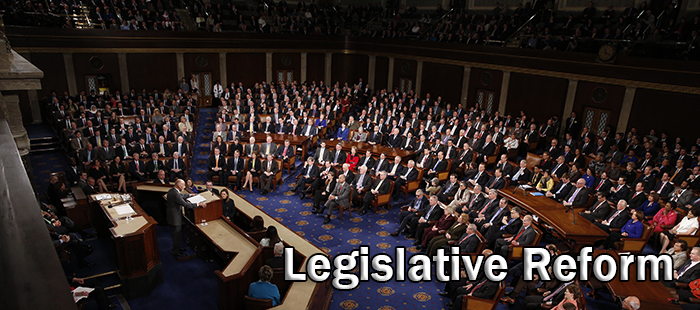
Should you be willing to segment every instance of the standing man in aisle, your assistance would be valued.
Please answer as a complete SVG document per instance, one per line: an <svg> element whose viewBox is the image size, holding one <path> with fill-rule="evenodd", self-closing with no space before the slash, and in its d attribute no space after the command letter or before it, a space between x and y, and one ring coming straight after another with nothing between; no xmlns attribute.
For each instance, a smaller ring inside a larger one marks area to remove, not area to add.
<svg viewBox="0 0 700 310"><path fill-rule="evenodd" d="M187 201L184 199L192 195L186 193L182 193L185 187L185 182L181 179L177 179L175 182L175 186L168 191L167 196L167 221L172 229L172 240L173 244L171 254L177 258L185 256L185 249L180 247L181 241L182 217L183 207L193 209L199 206L205 208L207 203L203 202L198 204L194 204Z"/></svg>

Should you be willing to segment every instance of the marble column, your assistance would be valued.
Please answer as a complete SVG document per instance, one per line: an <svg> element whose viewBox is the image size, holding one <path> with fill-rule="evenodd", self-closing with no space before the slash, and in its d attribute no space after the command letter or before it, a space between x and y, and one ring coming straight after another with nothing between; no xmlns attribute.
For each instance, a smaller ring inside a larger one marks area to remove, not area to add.
<svg viewBox="0 0 700 310"><path fill-rule="evenodd" d="M63 53L64 63L69 94L73 95L78 94L78 92L75 73L72 55L72 53Z"/></svg>
<svg viewBox="0 0 700 310"><path fill-rule="evenodd" d="M498 109L499 112L500 110L501 115L505 115L505 111L507 103L508 90L509 86L511 72L509 71L503 71L503 76L500 95ZM490 112L494 112L496 111L492 111Z"/></svg>
<svg viewBox="0 0 700 310"><path fill-rule="evenodd" d="M578 80L569 79L569 83L565 101L565 104L563 114L560 119L562 120L561 123L560 133L563 135L565 133L566 125L566 119L570 116L573 109L575 99L577 90Z"/></svg>
<svg viewBox="0 0 700 310"><path fill-rule="evenodd" d="M467 108L468 97L467 99L467 97L469 93L469 85L470 81L471 67L469 66L464 66L463 83L462 87L461 102L463 106L463 108Z"/></svg>
<svg viewBox="0 0 700 310"><path fill-rule="evenodd" d="M219 55L220 75L219 79L221 83L222 87L224 87L224 88L228 86L227 79L227 56L225 52L220 52Z"/></svg>
<svg viewBox="0 0 700 310"><path fill-rule="evenodd" d="M327 86L332 84L332 80L332 76L331 78L332 72L332 53L325 53L325 66L324 77L324 81Z"/></svg>
<svg viewBox="0 0 700 310"><path fill-rule="evenodd" d="M376 72L376 55L371 55L369 56L368 75L366 83L371 88L369 89L374 89L375 78Z"/></svg>
<svg viewBox="0 0 700 310"><path fill-rule="evenodd" d="M617 132L627 132L627 128L632 108L636 92L637 87L626 87L625 93L623 99L622 106L619 117L617 125Z"/></svg>
<svg viewBox="0 0 700 310"><path fill-rule="evenodd" d="M423 61L418 59L417 64L416 75L415 92L419 97L424 98L425 96L421 93L423 66Z"/></svg>
<svg viewBox="0 0 700 310"><path fill-rule="evenodd" d="M307 59L308 53L306 52L302 52L301 55L301 61L300 66L301 70L300 75L300 79L298 82L302 83L307 80Z"/></svg>
<svg viewBox="0 0 700 310"><path fill-rule="evenodd" d="M388 73L387 88L387 92L389 92L389 93L393 91L393 87L394 67L394 61L395 61L394 57L389 57Z"/></svg>
<svg viewBox="0 0 700 310"><path fill-rule="evenodd" d="M126 58L127 54L125 53L118 53L118 60L120 76L121 85L122 93L126 94L130 92L130 88L128 72L127 60Z"/></svg>
<svg viewBox="0 0 700 310"><path fill-rule="evenodd" d="M182 53L176 53L177 72L178 76L178 81L182 79L184 76L189 82L189 78L185 76L184 59L184 54Z"/></svg>
<svg viewBox="0 0 700 310"><path fill-rule="evenodd" d="M273 80L272 59L272 52L267 52L266 55L266 79L267 83L276 82L277 82L275 78L275 80Z"/></svg>

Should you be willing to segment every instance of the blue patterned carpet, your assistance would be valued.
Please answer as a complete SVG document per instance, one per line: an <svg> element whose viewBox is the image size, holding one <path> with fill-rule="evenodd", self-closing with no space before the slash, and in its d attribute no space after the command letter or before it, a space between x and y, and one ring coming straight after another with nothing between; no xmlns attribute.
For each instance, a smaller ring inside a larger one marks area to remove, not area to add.
<svg viewBox="0 0 700 310"><path fill-rule="evenodd" d="M295 178L291 177L278 190L263 197L257 190L252 193L246 191L238 193L285 225L333 256L343 253L348 253L362 245L370 245L370 255L384 253L394 258L394 248L398 246L406 247L409 256L416 252L411 240L400 237L393 237L388 234L398 229L397 216L402 202L396 202L390 210L380 209L377 215L371 212L361 218L355 214L351 217L345 214L343 220L334 217L330 224L323 225L323 218L310 212L312 200L301 200L288 191ZM177 263L168 253L170 246L170 227L158 227L158 239L164 273L164 284L158 286L150 296L127 301L133 310L160 309L217 309L217 292L214 270L221 268L196 258ZM417 283L392 281L386 283L362 282L357 289L350 291L334 291L330 309L345 310L358 309L383 310L444 309L449 300L438 295L445 285L436 281ZM201 184L206 180L206 163L209 152L210 133L213 129L215 109L201 109L195 145L195 153L190 175L196 183ZM34 171L34 177L38 192L42 194L47 185L48 172L63 171L67 165L66 156L58 152L30 156ZM97 266L81 272L102 272L115 266L113 260L105 257L108 253L92 257ZM588 309L616 309L620 306L610 302L609 295L601 294L609 300L587 298ZM497 305L498 310L518 309L522 307L517 300L515 306ZM285 171L283 178L288 178Z"/></svg>

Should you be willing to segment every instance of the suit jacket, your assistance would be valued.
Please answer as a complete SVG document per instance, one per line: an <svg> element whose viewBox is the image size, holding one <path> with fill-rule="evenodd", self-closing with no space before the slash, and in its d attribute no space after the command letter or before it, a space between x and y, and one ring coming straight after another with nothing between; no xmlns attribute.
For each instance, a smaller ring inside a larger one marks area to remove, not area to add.
<svg viewBox="0 0 700 310"><path fill-rule="evenodd" d="M618 201L622 199L627 199L628 196L629 198L630 189L627 185L619 186L620 185L613 187L615 188L619 188L616 192L611 195L611 197L610 197L612 201Z"/></svg>
<svg viewBox="0 0 700 310"><path fill-rule="evenodd" d="M473 285L470 293L475 297L489 300L493 299L495 295L500 283L487 280L484 284L480 286L477 284Z"/></svg>
<svg viewBox="0 0 700 310"><path fill-rule="evenodd" d="M390 164L388 160L387 159L381 160L383 159L378 159L375 164L375 166L373 170L376 171L388 171L390 166Z"/></svg>
<svg viewBox="0 0 700 310"><path fill-rule="evenodd" d="M448 162L448 161L444 159L442 160L436 160L439 162L437 162L433 165L430 167L428 167L429 171L431 169L437 172L441 172L447 170Z"/></svg>
<svg viewBox="0 0 700 310"><path fill-rule="evenodd" d="M419 172L415 167L410 170L406 167L405 167L401 173L402 174L399 174L397 173L398 176L406 176L406 181L408 182L416 180L418 176Z"/></svg>
<svg viewBox="0 0 700 310"><path fill-rule="evenodd" d="M397 148L401 146L402 138L402 136L398 135L389 135L388 139L387 140L387 144L388 146L393 148Z"/></svg>
<svg viewBox="0 0 700 310"><path fill-rule="evenodd" d="M97 149L97 157L104 162L113 160L116 155L114 149L111 147L108 148L102 147L98 148Z"/></svg>
<svg viewBox="0 0 700 310"><path fill-rule="evenodd" d="M486 185L489 180L489 176L487 172L485 171L479 175L478 171L474 176L473 179L474 179L476 183L483 187ZM478 180L477 178L478 175Z"/></svg>
<svg viewBox="0 0 700 310"><path fill-rule="evenodd" d="M270 151L270 155L271 154L275 155L277 152L278 146L274 143L270 143L269 147ZM267 151L268 145L267 143L262 143L261 147L259 149L261 153L262 154L267 155Z"/></svg>
<svg viewBox="0 0 700 310"><path fill-rule="evenodd" d="M85 148L88 142L88 139L84 137L81 137L80 139L80 143L78 142L78 138L75 138L71 139L70 144L72 150L78 150L82 148Z"/></svg>
<svg viewBox="0 0 700 310"><path fill-rule="evenodd" d="M190 151L189 146L187 143L182 143L181 147L177 142L173 144L172 143L169 156L173 156L171 155L175 152L177 152L182 156L188 156Z"/></svg>
<svg viewBox="0 0 700 310"><path fill-rule="evenodd" d="M178 163L178 169L183 170L181 171L186 171L187 169L185 162L182 158L179 158L177 159ZM167 170L171 170L174 169L174 162L175 162L174 158L170 160L169 160L167 164L166 165Z"/></svg>
<svg viewBox="0 0 700 310"><path fill-rule="evenodd" d="M174 226L182 226L182 207L192 209L197 207L197 205L190 203L184 199L190 195L181 193L174 187L168 191L167 196L167 203L166 218L169 225Z"/></svg>
<svg viewBox="0 0 700 310"><path fill-rule="evenodd" d="M608 192L612 186L612 182L608 179L603 180L599 178L593 183L593 185L591 188L592 191L599 192ZM601 185L601 181L603 182Z"/></svg>
<svg viewBox="0 0 700 310"><path fill-rule="evenodd" d="M346 160L347 154L343 151L342 150L339 152L336 150L335 150L329 155L330 159L328 159L334 163L342 164L346 162ZM337 157L337 162L336 159L336 155Z"/></svg>
<svg viewBox="0 0 700 310"><path fill-rule="evenodd" d="M318 148L315 153L314 156L315 162L318 163L329 161L331 158L331 150L330 150L327 148L324 149L323 154L322 156L320 153L320 148Z"/></svg>
<svg viewBox="0 0 700 310"><path fill-rule="evenodd" d="M630 218L628 210L624 210L618 214L609 224L608 226L611 228L621 228L628 222ZM617 212L617 209L613 209L605 218L605 220L608 220L613 214Z"/></svg>
<svg viewBox="0 0 700 310"><path fill-rule="evenodd" d="M420 199L420 202L416 201L419 200L414 198L409 205L407 206L418 210L415 212L427 212L429 204L428 200L430 200L424 196ZM418 207L416 207L416 204L418 204Z"/></svg>
<svg viewBox="0 0 700 310"><path fill-rule="evenodd" d="M274 269L275 268L284 268L284 260L283 256L276 256L272 258L265 261L265 265L269 266Z"/></svg>
<svg viewBox="0 0 700 310"><path fill-rule="evenodd" d="M374 132L368 134L368 142L372 142L377 144L381 144L382 138L382 134L379 132L376 133Z"/></svg>
<svg viewBox="0 0 700 310"><path fill-rule="evenodd" d="M375 164L375 160L374 158L370 156L371 157L361 157L357 167L364 165L367 167L368 171L373 169Z"/></svg>
<svg viewBox="0 0 700 310"><path fill-rule="evenodd" d="M584 187L582 187L576 195L572 203L573 206L578 207L582 206L587 203L588 197L588 190ZM575 194L577 190L575 187L570 189L569 193L564 199L564 201L569 201L571 197L571 196Z"/></svg>
<svg viewBox="0 0 700 310"><path fill-rule="evenodd" d="M696 279L700 278L700 264L694 264L696 265L686 270L675 282L688 283ZM681 270L691 263L691 262L690 258L685 264L677 270Z"/></svg>
<svg viewBox="0 0 700 310"><path fill-rule="evenodd" d="M336 202L337 203L342 206L346 208L348 208L350 203L349 198L349 196L351 192L351 186L350 184L346 182L347 183L337 183L334 189L331 194L332 195L337 197Z"/></svg>
<svg viewBox="0 0 700 310"><path fill-rule="evenodd" d="M455 195L459 189L460 185L459 182L455 182L451 187L449 181L443 185L438 194L438 196L442 196L445 198L451 197L455 196ZM448 189L449 186L449 191Z"/></svg>
<svg viewBox="0 0 700 310"><path fill-rule="evenodd" d="M554 194L553 198L557 200L566 198L567 197L574 185L570 183L571 182L564 184L563 182L559 182L552 188L551 193ZM563 189L561 188L564 187Z"/></svg>
<svg viewBox="0 0 700 310"><path fill-rule="evenodd" d="M642 205L646 200L647 202L647 197L645 193L643 192L640 193L635 196L636 192L631 191L628 196L626 201L628 202L628 207L632 209L635 209Z"/></svg>
<svg viewBox="0 0 700 310"><path fill-rule="evenodd" d="M277 161L273 160L271 162L271 167L269 168L272 173L273 177L279 170L279 167ZM261 173L264 172L268 171L268 161L266 160L265 159L262 163L262 170L260 171Z"/></svg>
<svg viewBox="0 0 700 310"><path fill-rule="evenodd" d="M310 131L309 129L309 125L305 125L300 133L302 135L306 135L308 130L308 135L311 136L316 136L318 132L316 126L311 126Z"/></svg>
<svg viewBox="0 0 700 310"><path fill-rule="evenodd" d="M209 158L208 163L208 169L210 170L216 166L216 160L215 155L211 155ZM227 167L226 159L225 159L224 155L219 155L219 167L222 168L222 169Z"/></svg>
<svg viewBox="0 0 700 310"><path fill-rule="evenodd" d="M519 245L530 245L533 241L535 237L535 231L533 226L531 225L530 225L526 227L523 226L517 233L513 235L514 241L518 242ZM516 239L514 238L518 236L519 235L520 236Z"/></svg>
<svg viewBox="0 0 700 310"><path fill-rule="evenodd" d="M516 180L514 181L521 182L526 182L530 181L532 172L529 169L525 168L520 174ZM508 177L512 180L518 173L520 171L520 167L517 167L519 168L513 170Z"/></svg>
<svg viewBox="0 0 700 310"><path fill-rule="evenodd" d="M502 171L502 176L504 177L508 177L506 176L510 175L513 170L513 165L506 161L505 163L496 163L496 168L500 168Z"/></svg>
<svg viewBox="0 0 700 310"><path fill-rule="evenodd" d="M307 175L307 170L310 177L311 178L313 178L318 177L320 172L318 166L314 165L311 165L309 171L309 167L304 167L302 166L301 170L301 174L300 174L302 177Z"/></svg>
<svg viewBox="0 0 700 310"><path fill-rule="evenodd" d="M424 165L423 169L424 168L428 169L428 170L433 168L434 164L434 162L433 158L429 155L422 154L417 158L416 163L416 164L420 164L425 158Z"/></svg>
<svg viewBox="0 0 700 310"><path fill-rule="evenodd" d="M368 189L371 185L372 184L371 177L368 172L366 173L363 178L362 175L358 173L355 177L353 181L353 188L358 188L358 185L364 189ZM362 178L362 184L357 184L360 182L360 178Z"/></svg>
<svg viewBox="0 0 700 310"><path fill-rule="evenodd" d="M293 145L289 145L287 148L287 152L285 156L288 157L294 156L296 154L296 150L294 146ZM277 147L277 155L279 158L283 158L284 157L283 155L285 151L285 146L283 145Z"/></svg>
<svg viewBox="0 0 700 310"><path fill-rule="evenodd" d="M253 153L259 153L260 151L260 146L259 146L256 144L248 144L244 146L244 153L240 156L251 157L252 152Z"/></svg>
<svg viewBox="0 0 700 310"><path fill-rule="evenodd" d="M458 240L456 244L460 249L460 253L474 253L476 250L479 244L479 239L475 233L470 236L468 236L466 232L458 239Z"/></svg>
<svg viewBox="0 0 700 310"><path fill-rule="evenodd" d="M594 203L589 210L590 211L589 215L594 219L599 219L603 220L607 218L610 213L611 208L610 204L606 201L603 202L602 205L598 206L599 202L598 201L594 202Z"/></svg>
<svg viewBox="0 0 700 310"><path fill-rule="evenodd" d="M387 179L382 182L380 181L382 180L378 178L372 185L371 189L376 190L378 191L378 195L380 195L388 193L390 188L390 181L391 180ZM381 182L381 186L379 183Z"/></svg>
<svg viewBox="0 0 700 310"><path fill-rule="evenodd" d="M498 178L498 180L496 180L496 176L492 176L484 185L490 189L500 189L504 188L505 184L505 181L503 177Z"/></svg>

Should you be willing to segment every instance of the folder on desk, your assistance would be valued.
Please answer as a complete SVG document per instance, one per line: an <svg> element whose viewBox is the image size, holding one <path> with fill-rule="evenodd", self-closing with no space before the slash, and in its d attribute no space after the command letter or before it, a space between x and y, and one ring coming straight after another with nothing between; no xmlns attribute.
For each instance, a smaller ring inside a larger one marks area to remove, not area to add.
<svg viewBox="0 0 700 310"><path fill-rule="evenodd" d="M531 192L531 195L534 196L544 196L544 194L540 192Z"/></svg>
<svg viewBox="0 0 700 310"><path fill-rule="evenodd" d="M201 195L198 195L191 197L187 199L189 203L198 204L206 201L206 198Z"/></svg>

